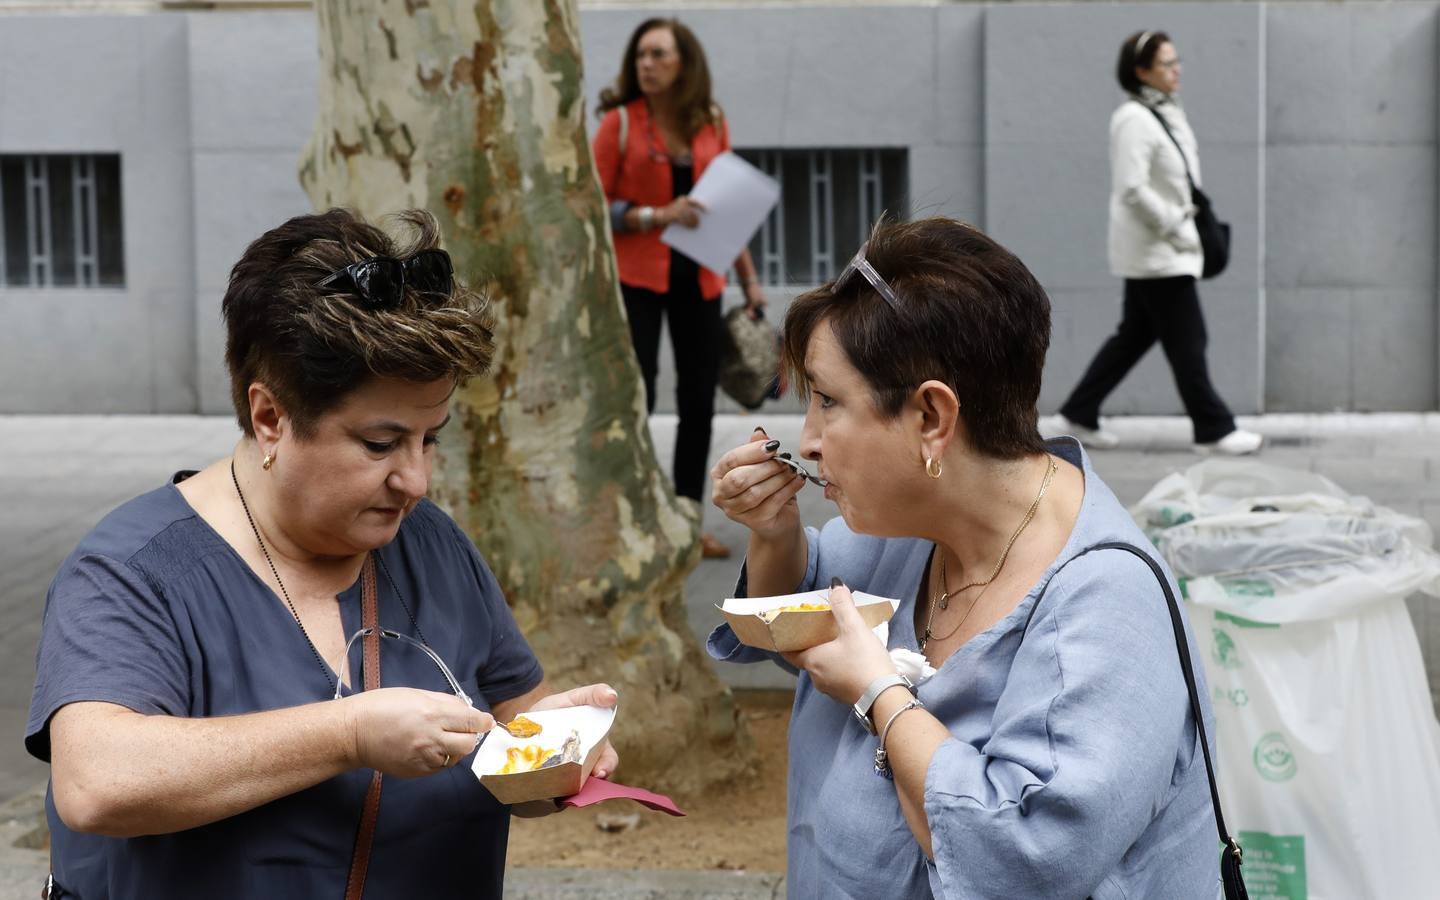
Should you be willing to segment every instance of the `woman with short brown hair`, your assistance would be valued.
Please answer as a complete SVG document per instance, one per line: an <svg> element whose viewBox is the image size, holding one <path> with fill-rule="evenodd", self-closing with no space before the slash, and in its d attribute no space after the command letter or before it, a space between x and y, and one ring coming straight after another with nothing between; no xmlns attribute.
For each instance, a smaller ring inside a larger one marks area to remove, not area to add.
<svg viewBox="0 0 1440 900"><path fill-rule="evenodd" d="M712 657L735 662L774 660L799 673L790 731L787 887L792 898L1162 898L1215 900L1220 886L1215 824L1197 732L1161 585L1147 562L1097 545L1117 540L1156 554L1072 437L1044 442L1036 430L1036 404L1050 331L1050 302L1020 260L976 229L946 218L880 226L838 279L794 301L785 322L785 362L809 402L798 453L813 463L840 515L819 530L802 526L795 495L808 482L776 457L780 445L758 429L751 441L724 454L711 472L714 504L752 533L736 596L773 596L829 587L837 638L784 657L741 645L727 624L716 629L707 643ZM899 600L885 638L877 638L855 611L850 589ZM1198 672L1201 715L1210 718L1202 674Z"/></svg>
<svg viewBox="0 0 1440 900"><path fill-rule="evenodd" d="M48 595L25 746L51 765L52 898L280 898L349 897L500 896L509 815L468 768L475 746L493 724L525 710L587 703L614 704L615 692L600 684L552 695L485 561L453 521L425 498L435 451L456 386L489 368L494 346L486 303L456 281L432 217L418 210L403 215L412 237L402 244L343 209L293 219L254 240L234 268L223 303L232 394L242 434L231 455L121 505L88 534L58 572ZM613 771L617 758L607 747L595 772Z"/></svg>

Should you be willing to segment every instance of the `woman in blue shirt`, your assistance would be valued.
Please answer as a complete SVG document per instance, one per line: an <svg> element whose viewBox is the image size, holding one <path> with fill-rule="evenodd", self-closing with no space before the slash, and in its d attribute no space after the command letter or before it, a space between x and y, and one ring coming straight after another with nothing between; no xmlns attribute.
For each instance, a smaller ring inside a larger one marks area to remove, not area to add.
<svg viewBox="0 0 1440 900"><path fill-rule="evenodd" d="M1106 540L1149 546L1073 439L1045 443L1036 430L1036 405L1050 330L1048 297L1021 262L978 230L947 219L880 226L839 279L795 300L785 322L786 362L810 398L799 452L815 464L841 514L821 531L802 527L795 496L806 482L774 457L780 448L762 433L722 457L711 474L714 503L751 532L740 595L776 595L830 586L838 638L778 661L800 670L790 734L787 885L792 898L1215 898L1220 893L1218 845L1203 761L1161 586L1145 563L1123 551L1081 552ZM884 643L861 622L845 586L900 600ZM712 656L741 663L768 659L721 625L708 641ZM912 689L898 678L892 650L922 654L935 673Z"/></svg>
<svg viewBox="0 0 1440 900"><path fill-rule="evenodd" d="M424 497L450 397L458 383L487 369L494 349L483 299L456 283L433 218L419 210L404 215L416 234L407 247L343 210L293 219L254 241L234 268L223 304L233 401L243 436L230 456L124 504L99 523L63 564L48 594L26 741L29 751L53 766L47 809L52 835L53 897L134 898L500 897L510 813L482 788L467 764L483 732L523 711L616 700L604 684L552 694L486 563L458 527ZM368 620L391 632L384 641L356 634ZM618 762L607 746L593 771L603 778Z"/></svg>

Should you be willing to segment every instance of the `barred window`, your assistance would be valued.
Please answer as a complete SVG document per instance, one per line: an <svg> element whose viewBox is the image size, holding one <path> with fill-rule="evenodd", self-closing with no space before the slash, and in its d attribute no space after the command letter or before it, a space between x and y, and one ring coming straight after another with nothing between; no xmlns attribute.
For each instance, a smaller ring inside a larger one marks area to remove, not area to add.
<svg viewBox="0 0 1440 900"><path fill-rule="evenodd" d="M0 155L0 287L98 287L123 286L124 274L119 155Z"/></svg>
<svg viewBox="0 0 1440 900"><path fill-rule="evenodd" d="M901 148L862 148L852 149L749 149L736 152L780 184L780 199L749 244L761 280L768 285L816 285L832 279L845 266L869 234L870 229L883 212L902 219L908 216L908 151Z"/></svg>

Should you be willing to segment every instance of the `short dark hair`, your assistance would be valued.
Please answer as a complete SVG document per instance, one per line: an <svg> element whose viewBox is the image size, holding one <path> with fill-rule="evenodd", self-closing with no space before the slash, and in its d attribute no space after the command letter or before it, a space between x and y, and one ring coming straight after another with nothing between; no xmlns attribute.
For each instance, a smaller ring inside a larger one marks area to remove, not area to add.
<svg viewBox="0 0 1440 900"><path fill-rule="evenodd" d="M711 77L703 47L694 32L674 17L660 18L646 19L633 31L625 49L620 70L613 84L601 90L597 112L601 115L613 108L626 104L642 95L636 71L636 60L639 42L648 32L660 28L668 29L674 37L681 61L681 68L675 84L676 106L685 138L690 141L707 124L718 124L719 106L713 101Z"/></svg>
<svg viewBox="0 0 1440 900"><path fill-rule="evenodd" d="M248 397L249 386L258 381L272 391L294 421L298 438L310 437L319 418L340 405L346 396L376 376L424 383L451 376L459 382L488 370L494 351L492 321L485 298L457 283L445 299L407 289L396 306L371 310L343 288L317 286L327 275L352 263L376 256L403 258L440 245L437 221L425 210L408 210L397 217L415 233L404 247L347 209L332 209L325 213L295 217L253 241L233 268L222 306L227 333L226 358L237 421L246 435L254 437Z"/></svg>
<svg viewBox="0 0 1440 900"><path fill-rule="evenodd" d="M1167 33L1162 31L1139 31L1126 38L1121 47L1117 64L1117 79L1122 87L1127 93L1138 94L1143 84L1134 73L1136 68L1148 69L1152 67L1159 47L1172 41Z"/></svg>
<svg viewBox="0 0 1440 900"><path fill-rule="evenodd" d="M929 218L907 223L877 224L865 248L866 258L899 297L899 310L892 308L858 272L838 286L833 282L795 298L784 322L783 357L793 383L806 393L805 356L812 331L828 321L850 362L869 383L877 410L888 419L896 416L912 393L926 380L940 380L955 392L974 450L988 456L1011 460L1045 449L1038 428L1037 404L1050 336L1050 302L1043 288L1020 260L978 229L953 219Z"/></svg>

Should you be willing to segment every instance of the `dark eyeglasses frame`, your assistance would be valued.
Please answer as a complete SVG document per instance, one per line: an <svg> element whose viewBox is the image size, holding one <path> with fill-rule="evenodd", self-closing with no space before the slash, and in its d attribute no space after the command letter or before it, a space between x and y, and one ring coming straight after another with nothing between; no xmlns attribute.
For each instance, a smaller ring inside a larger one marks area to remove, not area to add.
<svg viewBox="0 0 1440 900"><path fill-rule="evenodd" d="M383 309L395 306L399 303L407 286L416 291L448 297L454 290L454 269L448 253L440 248L421 251L407 258L375 257L353 263L335 271L316 283L316 287L341 289L353 294L371 309ZM437 266L439 270L432 270L429 266ZM388 276L377 279L376 274Z"/></svg>

